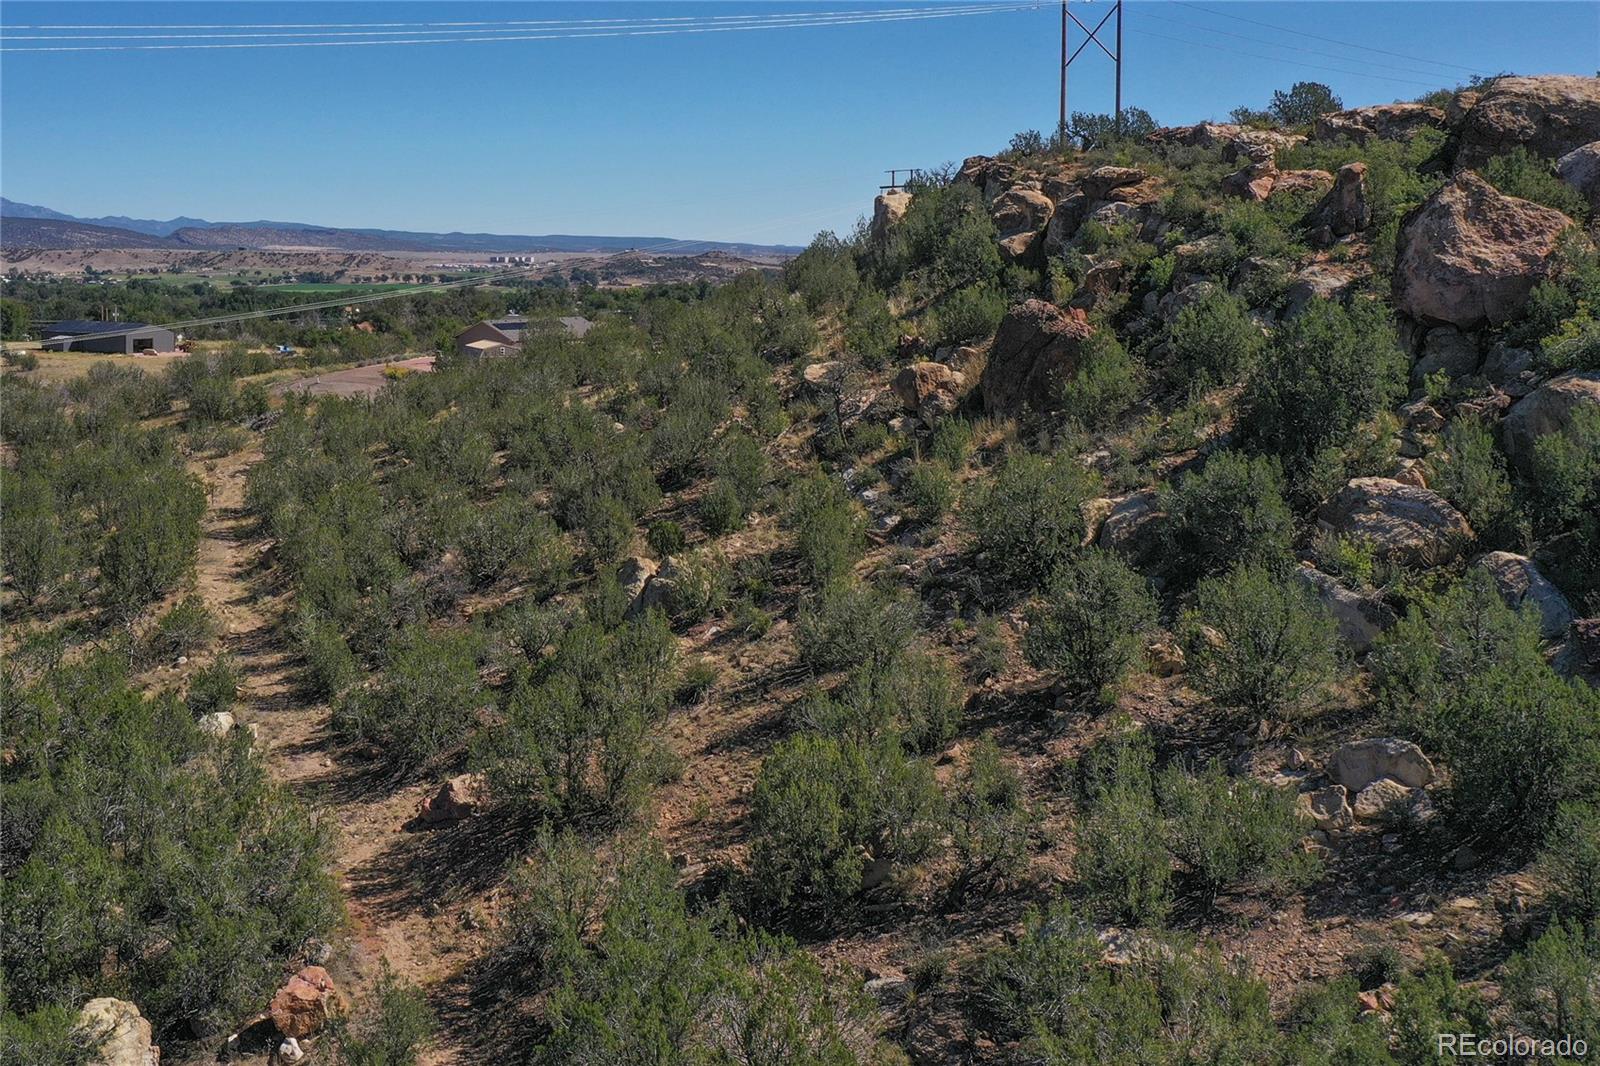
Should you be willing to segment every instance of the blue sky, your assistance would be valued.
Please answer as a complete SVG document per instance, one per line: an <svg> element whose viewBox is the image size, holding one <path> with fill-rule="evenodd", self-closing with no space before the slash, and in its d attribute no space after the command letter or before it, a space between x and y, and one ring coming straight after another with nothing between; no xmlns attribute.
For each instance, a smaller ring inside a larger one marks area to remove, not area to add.
<svg viewBox="0 0 1600 1066"><path fill-rule="evenodd" d="M0 58L0 192L75 214L282 220L424 230L628 234L803 244L818 228L848 229L865 209L887 167L926 165L1001 148L1016 129L1053 127L1056 111L1059 7L1045 2L1031 10L929 20L671 36L243 50L4 53ZM1304 79L1326 81L1351 105L1409 98L1480 71L1595 73L1600 63L1600 3L1276 2L1129 0L1123 97L1168 125L1224 116L1236 104L1263 105L1273 89ZM44 45L14 39L36 25L345 23L697 17L932 6L935 0L832 0L809 4L729 3L5 3L7 48ZM1075 110L1111 110L1110 63L1087 53L1072 69L1070 106ZM1105 3L1073 5L1097 20Z"/></svg>

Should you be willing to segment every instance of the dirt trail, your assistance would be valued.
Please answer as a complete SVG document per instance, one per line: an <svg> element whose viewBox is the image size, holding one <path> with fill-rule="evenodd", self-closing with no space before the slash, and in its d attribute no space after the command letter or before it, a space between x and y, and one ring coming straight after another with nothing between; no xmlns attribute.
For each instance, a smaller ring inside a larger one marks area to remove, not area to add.
<svg viewBox="0 0 1600 1066"><path fill-rule="evenodd" d="M207 484L208 504L197 568L198 591L223 626L223 649L234 658L242 676L237 718L256 729L272 774L337 825L333 867L345 895L349 925L330 966L338 983L357 1004L376 981L385 960L399 977L418 983L446 1001L459 998L452 984L470 955L459 916L440 906L451 863L439 861L440 834L407 832L407 825L430 786L418 783L403 788L374 778L367 763L343 754L329 731L330 707L303 697L295 683L296 655L288 627L289 595L262 559L268 545L245 508L245 485L249 468L263 458L258 448L193 466ZM456 1041L444 1032L424 1061L439 1064L467 1061Z"/></svg>

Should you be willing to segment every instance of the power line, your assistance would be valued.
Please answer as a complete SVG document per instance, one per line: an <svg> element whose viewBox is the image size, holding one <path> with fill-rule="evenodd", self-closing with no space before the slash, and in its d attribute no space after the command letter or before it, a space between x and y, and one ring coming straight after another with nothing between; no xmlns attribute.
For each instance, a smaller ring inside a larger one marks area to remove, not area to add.
<svg viewBox="0 0 1600 1066"><path fill-rule="evenodd" d="M1022 11L1038 8L1036 2L957 9L930 9L923 13L886 16L874 14L842 18L828 18L769 24L696 25L642 29L462 37L415 37L395 39L260 41L244 43L207 43L88 45L64 45L0 47L0 52L82 52L175 50L266 49L507 42L680 35L829 26L862 25L930 20Z"/></svg>
<svg viewBox="0 0 1600 1066"><path fill-rule="evenodd" d="M1451 68L1474 74L1484 73L1469 67L1374 47L1354 42L1324 36L1207 8L1181 0L1173 0L1177 5L1218 16L1252 24L1286 33L1406 60Z"/></svg>
<svg viewBox="0 0 1600 1066"><path fill-rule="evenodd" d="M356 23L184 24L88 24L81 25L51 24L17 25L14 29L70 31L87 30L156 29L343 29L416 27L458 27L512 25L537 25L552 26L647 22L658 23L749 20L782 17L786 14L826 17L867 13L881 13L888 14L919 10L915 8L879 8L848 11L818 11L755 15L701 15L579 19L501 20ZM955 6L983 6L976 3Z"/></svg>
<svg viewBox="0 0 1600 1066"><path fill-rule="evenodd" d="M527 20L439 23L357 23L208 26L193 29L248 30L252 29L293 30L298 32L254 32L133 34L127 33L3 34L10 41L181 40L276 38L373 37L406 36L417 32L416 27L441 27L426 30L435 35L526 33L534 26L550 30L588 28L618 30L705 25L765 26L841 18L888 18L929 13L963 13L993 10L996 4L971 2L912 8L884 8L841 11L722 16L648 17L613 19ZM134 29L164 27L83 27L87 29Z"/></svg>
<svg viewBox="0 0 1600 1066"><path fill-rule="evenodd" d="M1192 29L1255 43L1268 45L1276 49L1282 49L1396 71L1403 71L1414 74L1426 72L1379 61L1363 59L1350 55L1282 43L1268 39L1206 26L1200 24L1172 18L1140 10L1141 18L1153 19Z"/></svg>
<svg viewBox="0 0 1600 1066"><path fill-rule="evenodd" d="M1208 43L1204 46L1210 50L1272 62L1291 64L1303 69L1344 74L1350 76L1414 85L1429 89L1438 89L1437 82L1424 82L1382 74L1306 64L1298 60L1242 51ZM1186 44L1195 44L1193 40L1148 30L1132 29L1128 32Z"/></svg>

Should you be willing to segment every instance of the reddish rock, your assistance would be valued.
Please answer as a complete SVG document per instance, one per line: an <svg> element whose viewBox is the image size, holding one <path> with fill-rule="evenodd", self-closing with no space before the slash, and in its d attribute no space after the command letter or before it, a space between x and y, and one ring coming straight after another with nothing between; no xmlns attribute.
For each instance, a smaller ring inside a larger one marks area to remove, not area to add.
<svg viewBox="0 0 1600 1066"><path fill-rule="evenodd" d="M903 368L893 381L893 390L904 408L926 418L930 414L944 413L958 406L965 382L964 376L943 363L933 362L919 362Z"/></svg>
<svg viewBox="0 0 1600 1066"><path fill-rule="evenodd" d="M991 215L1000 236L999 244L1003 253L1011 260L1024 260L1040 245L1041 239L1054 211L1054 203L1041 191L1020 186L1007 189L994 199Z"/></svg>
<svg viewBox="0 0 1600 1066"><path fill-rule="evenodd" d="M1559 236L1572 225L1572 220L1557 210L1502 194L1474 173L1460 173L1403 221L1393 282L1397 307L1418 320L1453 324L1465 328L1504 323L1521 312L1534 285L1545 276Z"/></svg>
<svg viewBox="0 0 1600 1066"><path fill-rule="evenodd" d="M1276 196L1299 194L1322 195L1332 187L1335 181L1334 175L1324 170L1316 169L1293 170L1280 171L1272 186L1271 195Z"/></svg>
<svg viewBox="0 0 1600 1066"><path fill-rule="evenodd" d="M1367 170L1366 163L1354 162L1341 167L1334 179L1332 186L1311 212L1310 224L1327 228L1331 236L1338 237L1360 232L1371 224L1371 208L1368 200L1365 181Z"/></svg>
<svg viewBox="0 0 1600 1066"><path fill-rule="evenodd" d="M1600 78L1563 75L1499 78L1482 91L1460 120L1456 161L1457 168L1479 167L1489 159L1519 146L1538 156L1557 159L1584 144L1600 139Z"/></svg>
<svg viewBox="0 0 1600 1066"><path fill-rule="evenodd" d="M1046 410L1055 404L1060 384L1076 373L1082 343L1094 332L1081 311L1067 312L1042 300L1030 299L1012 308L1002 320L981 378L985 409L994 414L1013 415L1026 408Z"/></svg>
<svg viewBox="0 0 1600 1066"><path fill-rule="evenodd" d="M270 1017L282 1036L301 1039L316 1032L326 1023L329 1011L329 1000L336 994L334 984L326 970L320 966L306 966L284 984L273 997L269 1009Z"/></svg>
<svg viewBox="0 0 1600 1066"><path fill-rule="evenodd" d="M1355 478L1321 506L1318 512L1318 524L1339 534L1370 543L1376 557L1408 565L1429 566L1445 563L1457 556L1475 535L1465 517L1436 492L1384 478Z"/></svg>
<svg viewBox="0 0 1600 1066"><path fill-rule="evenodd" d="M1441 109L1417 103L1395 103L1358 108L1319 116L1314 122L1312 139L1321 142L1332 141L1344 138L1362 146L1372 139L1401 141L1409 139L1423 129L1444 129L1448 120Z"/></svg>
<svg viewBox="0 0 1600 1066"><path fill-rule="evenodd" d="M1240 170L1225 177L1222 181L1222 189L1225 194L1249 201L1258 202L1265 201L1272 192L1278 171L1273 161L1269 158L1262 161L1251 163Z"/></svg>
<svg viewBox="0 0 1600 1066"><path fill-rule="evenodd" d="M484 782L481 774L460 774L443 783L435 793L421 804L418 814L422 821L428 824L444 824L462 820L473 815L483 801Z"/></svg>

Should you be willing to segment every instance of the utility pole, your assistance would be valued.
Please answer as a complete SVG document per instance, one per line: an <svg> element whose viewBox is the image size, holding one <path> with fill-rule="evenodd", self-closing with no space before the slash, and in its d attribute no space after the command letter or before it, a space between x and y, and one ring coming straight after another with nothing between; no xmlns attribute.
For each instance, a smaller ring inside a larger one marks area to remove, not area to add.
<svg viewBox="0 0 1600 1066"><path fill-rule="evenodd" d="M1115 124L1119 134L1123 126L1122 106L1123 0L1114 0L1106 14L1091 28L1069 10L1069 0L1061 0L1061 55L1058 139L1063 151L1066 144L1067 116L1067 83L1068 69L1089 44L1093 43L1112 60L1115 66ZM1116 21L1115 51L1109 48L1097 35L1114 14ZM1074 23L1088 36L1077 48L1069 53L1069 27Z"/></svg>

